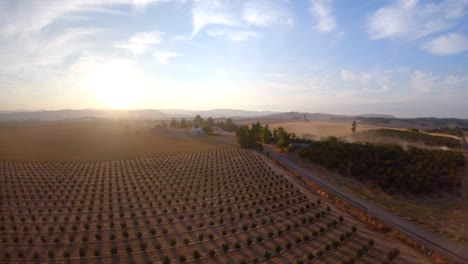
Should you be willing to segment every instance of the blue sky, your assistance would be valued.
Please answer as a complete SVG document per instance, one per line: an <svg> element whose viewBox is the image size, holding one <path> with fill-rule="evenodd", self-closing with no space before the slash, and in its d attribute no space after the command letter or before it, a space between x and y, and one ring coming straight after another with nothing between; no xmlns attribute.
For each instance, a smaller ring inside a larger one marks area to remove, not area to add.
<svg viewBox="0 0 468 264"><path fill-rule="evenodd" d="M358 1L337 0L205 1L173 0L100 0L34 1L0 1L0 110L86 108L172 108L193 109L234 108L252 110L296 111L319 112L342 114L385 113L403 117L427 116L468 118L468 0L421 1L413 0L380 0Z"/></svg>

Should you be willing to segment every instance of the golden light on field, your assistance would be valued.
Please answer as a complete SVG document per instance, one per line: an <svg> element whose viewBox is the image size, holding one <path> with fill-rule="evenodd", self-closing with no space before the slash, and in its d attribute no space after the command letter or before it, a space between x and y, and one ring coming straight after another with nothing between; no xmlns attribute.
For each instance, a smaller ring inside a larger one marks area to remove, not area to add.
<svg viewBox="0 0 468 264"><path fill-rule="evenodd" d="M89 82L89 87L99 103L104 107L109 108L128 108L135 107L137 103L138 95L137 91L138 79L133 68L124 62L114 61L98 65L93 70Z"/></svg>

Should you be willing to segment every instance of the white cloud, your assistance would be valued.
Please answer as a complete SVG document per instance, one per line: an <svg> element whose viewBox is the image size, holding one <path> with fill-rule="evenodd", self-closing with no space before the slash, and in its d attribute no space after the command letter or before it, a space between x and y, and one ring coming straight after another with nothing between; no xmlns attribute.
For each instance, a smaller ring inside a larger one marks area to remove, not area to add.
<svg viewBox="0 0 468 264"><path fill-rule="evenodd" d="M451 93L454 91L465 91L468 84L468 76L456 76L452 75L444 76L437 75L418 70L415 70L409 77L409 86L417 92L431 92L442 95L447 94L458 94L456 93Z"/></svg>
<svg viewBox="0 0 468 264"><path fill-rule="evenodd" d="M116 14L123 13L115 6L122 5L130 6L136 10L143 9L152 3L161 2L165 2L168 0L81 0L51 1L19 0L17 1L2 1L0 5L2 11L0 11L0 36L10 36L16 34L28 34L38 32L47 27L61 20L88 19L85 12L92 13L109 13Z"/></svg>
<svg viewBox="0 0 468 264"><path fill-rule="evenodd" d="M157 51L159 52L154 52L152 56L158 60L161 64L168 64L170 59L177 57L182 56L182 54L168 51Z"/></svg>
<svg viewBox="0 0 468 264"><path fill-rule="evenodd" d="M136 55L140 55L146 52L152 45L157 44L163 42L162 37L165 33L158 31L153 31L149 32L140 32L131 37L128 41L124 42L115 43L115 47L127 49L131 51Z"/></svg>
<svg viewBox="0 0 468 264"><path fill-rule="evenodd" d="M367 73L363 72L362 74L361 72L359 78L361 82L366 83L370 81L371 77L372 76Z"/></svg>
<svg viewBox="0 0 468 264"><path fill-rule="evenodd" d="M242 15L244 20L249 24L260 27L265 27L270 26L276 24L282 24L290 26L294 26L294 21L293 16L289 9L288 3L284 1L266 1L263 0L259 1L247 1L244 5L244 7Z"/></svg>
<svg viewBox="0 0 468 264"><path fill-rule="evenodd" d="M341 70L341 75L342 79L348 81L352 81L356 80L363 84L364 84L368 83L371 79L372 78L370 74L365 72L358 73L354 73L348 70Z"/></svg>
<svg viewBox="0 0 468 264"><path fill-rule="evenodd" d="M227 74L228 71L224 68L218 68L216 71L216 73L223 76Z"/></svg>
<svg viewBox="0 0 468 264"><path fill-rule="evenodd" d="M436 82L438 81L438 78L432 74L417 70L413 72L410 76L409 83L410 87L417 91L418 92L429 92L433 90L436 86Z"/></svg>
<svg viewBox="0 0 468 264"><path fill-rule="evenodd" d="M244 41L250 38L260 37L259 36L261 35L258 33L253 31L241 30L223 29L220 29L216 30L212 30L207 32L209 35L219 37L225 37L237 42Z"/></svg>
<svg viewBox="0 0 468 264"><path fill-rule="evenodd" d="M432 54L437 55L451 55L459 53L468 50L468 38L460 34L454 33L450 33L438 37L430 41L423 45L423 49Z"/></svg>
<svg viewBox="0 0 468 264"><path fill-rule="evenodd" d="M463 89L465 90L468 84L468 76L461 77L457 76L450 75L443 78L442 82L442 86L447 88L448 89Z"/></svg>
<svg viewBox="0 0 468 264"><path fill-rule="evenodd" d="M349 89L347 90L353 91L353 93L358 93L362 95L370 95L383 94L388 92L392 90L395 86L395 71L388 70L384 71L378 71L380 70L369 72L364 71L360 72L354 72L347 70L341 70L340 74L342 79L346 82L339 84Z"/></svg>
<svg viewBox="0 0 468 264"><path fill-rule="evenodd" d="M342 69L341 74L342 79L347 80L352 80L356 79L356 76L351 72L347 70L343 70Z"/></svg>
<svg viewBox="0 0 468 264"><path fill-rule="evenodd" d="M294 20L287 1L278 0L272 1L267 1L263 0L257 1L245 1L247 2L237 1L209 0L194 0L192 10L192 20L193 26L192 37L210 25L236 27L245 27L249 25L259 27L266 27L278 24L294 26ZM238 32L247 32L247 31L237 29Z"/></svg>
<svg viewBox="0 0 468 264"><path fill-rule="evenodd" d="M55 79L62 75L68 63L76 57L82 55L96 47L102 47L102 38L109 30L92 26L84 27L82 23L78 26L74 26L78 22L92 19L92 15L98 13L114 14L123 15L122 7L129 7L138 11L157 1L137 0L76 0L58 1L46 0L42 1L28 0L20 0L16 1L0 1L0 60L3 66L0 70L0 82L6 79L11 83L29 83L28 87L40 86L38 82L47 83L51 76Z"/></svg>
<svg viewBox="0 0 468 264"><path fill-rule="evenodd" d="M315 17L318 22L314 27L315 30L322 32L330 32L336 29L336 20L332 13L333 13L332 4L332 0L310 0L310 5L309 10L314 17Z"/></svg>
<svg viewBox="0 0 468 264"><path fill-rule="evenodd" d="M192 36L194 36L203 29L207 26L211 24L218 25L225 25L232 26L240 24L238 11L239 9L236 5L235 1L209 0L193 0L192 16L193 28Z"/></svg>
<svg viewBox="0 0 468 264"><path fill-rule="evenodd" d="M0 42L0 60L3 66L0 70L0 79L6 77L12 80L15 79L20 82L27 80L31 81L49 78L49 74L59 76L63 62L71 56L80 53L84 50L89 49L96 45L91 41L96 35L101 34L106 31L98 28L68 28L58 32L49 32L42 34L29 34L19 37L11 37Z"/></svg>
<svg viewBox="0 0 468 264"><path fill-rule="evenodd" d="M389 5L382 7L368 17L367 27L371 39L395 38L416 39L442 31L453 27L459 23L464 14L464 6L468 4L467 0L447 0L437 3L418 3L418 0L398 0Z"/></svg>

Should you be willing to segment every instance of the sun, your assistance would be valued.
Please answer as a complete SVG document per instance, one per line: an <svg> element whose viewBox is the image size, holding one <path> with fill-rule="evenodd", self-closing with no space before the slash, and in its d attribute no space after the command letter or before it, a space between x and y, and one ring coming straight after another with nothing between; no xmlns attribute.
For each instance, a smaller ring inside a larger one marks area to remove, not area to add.
<svg viewBox="0 0 468 264"><path fill-rule="evenodd" d="M103 107L117 109L122 109L135 107L137 102L137 93L138 79L132 66L127 63L118 61L111 61L113 62L103 63L95 66L89 79L89 87L96 98L96 99Z"/></svg>

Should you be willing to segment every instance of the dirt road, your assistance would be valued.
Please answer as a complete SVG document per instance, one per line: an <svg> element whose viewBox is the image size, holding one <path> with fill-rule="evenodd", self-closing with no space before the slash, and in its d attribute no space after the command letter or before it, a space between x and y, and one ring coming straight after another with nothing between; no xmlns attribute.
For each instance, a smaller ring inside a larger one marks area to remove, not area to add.
<svg viewBox="0 0 468 264"><path fill-rule="evenodd" d="M313 175L310 171L298 165L286 157L274 151L269 146L264 148L270 152L270 157L276 159L282 164L298 172L303 176L311 180L316 184L328 192L342 199L350 204L375 217L385 223L394 227L413 239L420 242L427 247L447 256L456 263L468 263L468 247L455 243L421 228L410 222L367 201L362 199L351 193L338 187L326 179Z"/></svg>

